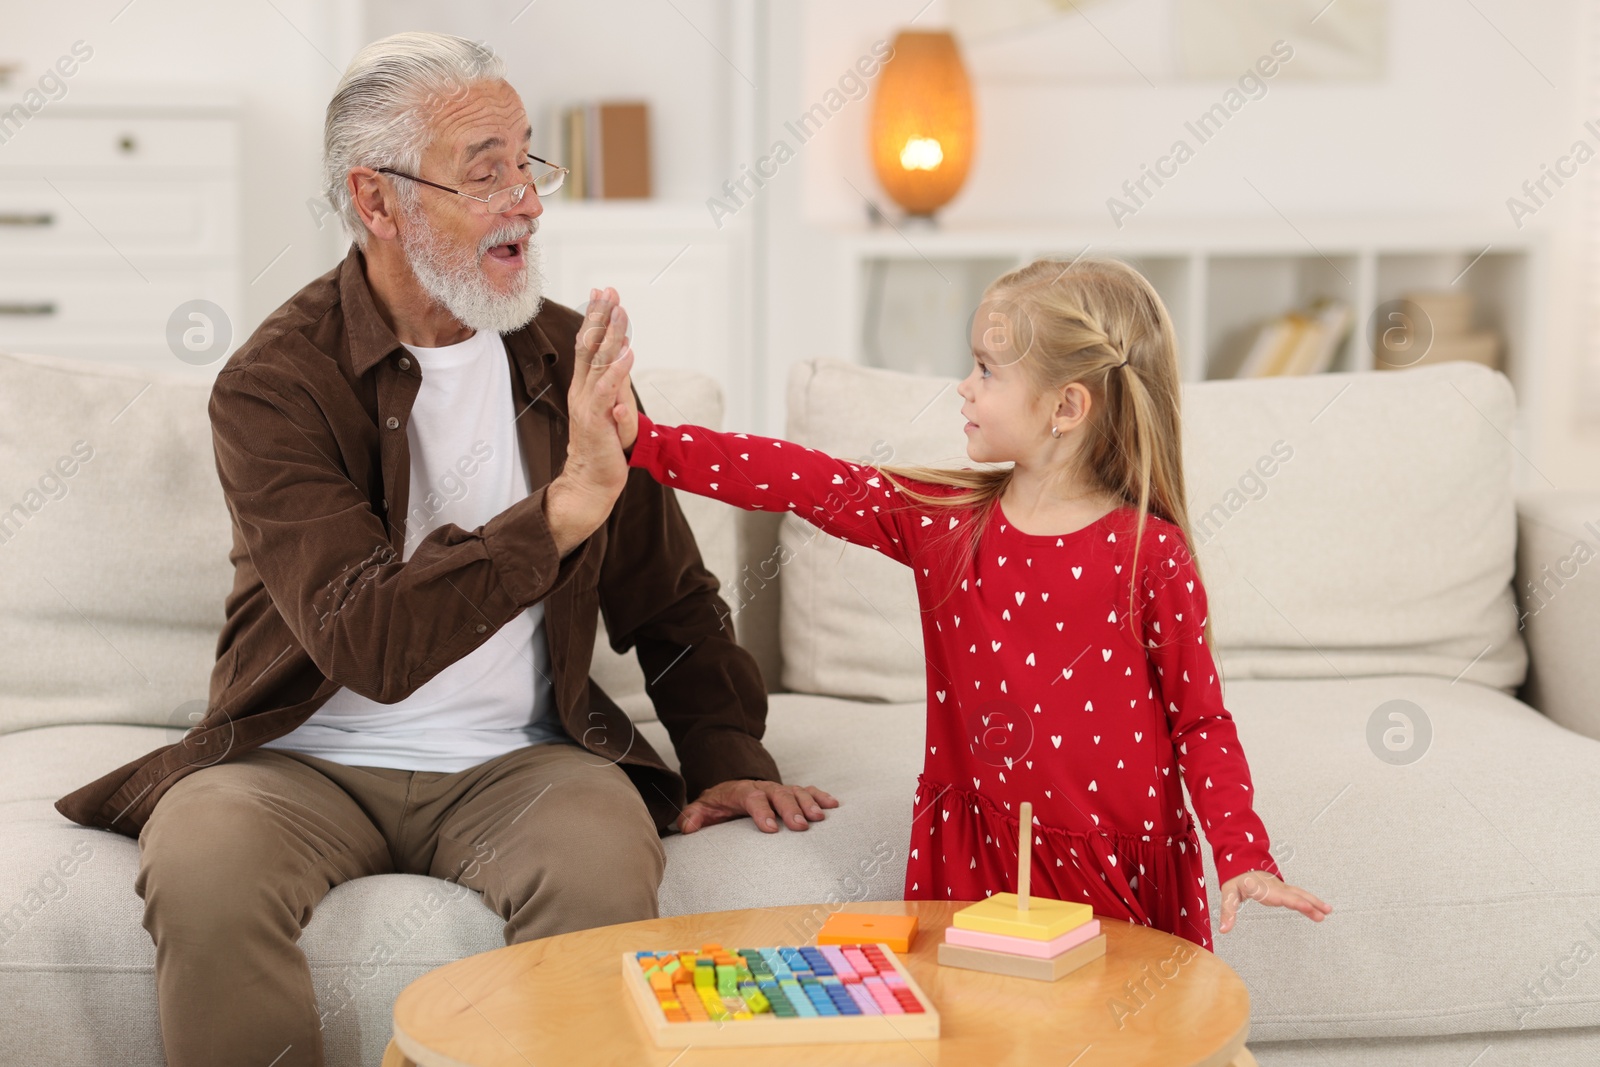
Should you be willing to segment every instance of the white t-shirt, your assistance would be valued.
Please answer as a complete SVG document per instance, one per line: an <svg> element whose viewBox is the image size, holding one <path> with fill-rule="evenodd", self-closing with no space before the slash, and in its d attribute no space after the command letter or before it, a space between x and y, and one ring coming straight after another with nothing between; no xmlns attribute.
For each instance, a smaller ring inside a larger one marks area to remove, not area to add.
<svg viewBox="0 0 1600 1067"><path fill-rule="evenodd" d="M513 618L476 650L444 669L402 701L384 705L345 689L339 690L303 724L260 747L291 749L345 764L455 773L532 743L572 742L555 717L542 602ZM501 335L481 330L461 343L438 348L406 347L418 362L423 379L409 418L410 492L402 559L407 561L429 532L449 522L471 531L528 495L531 486L516 434L509 362Z"/></svg>

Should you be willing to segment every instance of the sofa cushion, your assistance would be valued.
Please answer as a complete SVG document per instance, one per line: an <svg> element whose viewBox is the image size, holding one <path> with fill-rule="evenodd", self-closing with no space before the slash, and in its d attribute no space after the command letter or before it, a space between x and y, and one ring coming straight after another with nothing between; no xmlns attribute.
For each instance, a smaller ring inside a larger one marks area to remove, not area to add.
<svg viewBox="0 0 1600 1067"><path fill-rule="evenodd" d="M232 583L230 522L215 470L207 407L210 385L182 375L161 376L60 357L0 355L0 597L0 646L7 650L7 669L0 677L0 732L76 722L192 725L207 696L224 601ZM721 391L708 376L676 370L646 370L636 378L646 408L665 417L714 425L721 421ZM733 573L735 560L733 508L686 495L680 501L710 568L718 575ZM618 696L644 691L636 660L612 653L601 631L593 673L604 689Z"/></svg>
<svg viewBox="0 0 1600 1067"><path fill-rule="evenodd" d="M230 522L215 471L206 405L210 384L55 357L0 355L0 509L0 646L7 650L7 670L0 675L0 732L72 721L165 724L191 701L205 701L225 597L232 582Z"/></svg>
<svg viewBox="0 0 1600 1067"><path fill-rule="evenodd" d="M872 550L827 535L794 514L784 514L780 526L779 626L784 688L797 692L894 702L926 700L921 614L909 569ZM975 466L966 454L955 379L917 376L820 359L794 366L788 380L786 438L856 462L930 465L952 467Z"/></svg>
<svg viewBox="0 0 1600 1067"><path fill-rule="evenodd" d="M820 904L819 919L854 900L902 900L916 779L921 763L926 711L920 703L869 706L811 695L772 694L764 744L773 755L787 784L815 786L839 798L840 806L803 832L762 833L748 818L665 839L669 861L659 896L663 915L789 904ZM660 722L641 725L641 733L671 764L671 744ZM811 936L808 932L796 931L796 942Z"/></svg>
<svg viewBox="0 0 1600 1067"><path fill-rule="evenodd" d="M0 1032L0 1063L112 1063L156 1067L163 1064L155 991L153 946L142 924L142 903L133 888L139 862L138 843L127 837L70 823L52 809L55 796L177 737L181 730L119 725L61 725L0 734L0 856L0 991L0 1001L10 1009ZM806 831L763 834L747 818L664 840L669 860L660 894L662 915L800 902L819 906L793 940L807 940L830 912L855 900L900 898L922 724L921 707L873 708L870 723L855 705L813 697L779 697L766 741L792 782L821 786L841 799L841 807ZM502 946L502 923L473 891L421 875L387 874L353 880L333 889L316 907L300 941L314 976L329 1067L379 1062L391 1029L391 1005L403 986L437 966ZM645 721L640 729L670 762L673 751L662 724ZM649 702L638 693L623 700L625 707ZM882 754L862 759L869 745L883 745Z"/></svg>
<svg viewBox="0 0 1600 1067"><path fill-rule="evenodd" d="M1600 970L1581 964L1600 942L1600 886L1590 842L1600 836L1600 743L1575 735L1491 687L1419 675L1344 680L1254 680L1229 683L1225 695L1251 763L1259 809L1285 877L1335 906L1320 924L1288 910L1246 903L1232 932L1213 935L1217 953L1241 974L1252 991L1252 1042L1323 1041L1536 1031L1573 1031L1600 1026ZM0 736L0 901L21 924L0 929L0 1001L16 1008L0 1031L0 1062L160 1063L150 944L133 887L138 846L125 836L70 825L48 805L62 791L167 740L147 726L56 726ZM774 697L766 741L788 780L835 793L842 805L803 833L763 834L744 819L665 839L668 863L659 901L664 915L794 903L818 904L797 942L832 911L863 899L900 899L924 726L921 704L871 705L781 693ZM311 962L333 1064L378 1062L393 998L406 983L433 966L500 945L500 922L469 892L446 899L447 882L399 874L359 879L334 889L316 909L301 941ZM1420 758L1402 766L1379 759L1367 741L1374 711L1399 699L1434 728ZM434 918L407 936L402 917L422 902ZM1208 845L1202 849L1215 924L1218 884ZM640 731L665 754L671 751L660 723L643 723ZM1544 981L1542 1001L1526 989Z"/></svg>
<svg viewBox="0 0 1600 1067"><path fill-rule="evenodd" d="M1468 679L1508 690L1522 683L1528 665L1511 588L1517 527L1511 481L1514 398L1506 377L1475 363L1455 362L1400 371L1191 383L1184 385L1184 446L1188 501L1200 571L1208 592L1219 660L1229 678L1344 678L1357 675L1416 674ZM794 514L784 516L780 537L791 558L781 573L781 638L786 689L891 702L923 699L925 673L918 606L910 572L887 558L822 534ZM812 448L864 461L968 466L954 379L917 376L823 360L797 365L789 381L787 437Z"/></svg>
<svg viewBox="0 0 1600 1067"><path fill-rule="evenodd" d="M55 797L162 744L173 742L181 731L142 726L85 724L44 727L0 735L0 891L0 967L0 1000L13 1007L0 1034L0 1063L113 1063L157 1067L164 1065L155 992L153 943L142 925L143 904L133 888L140 858L136 840L110 831L81 827L63 818L52 806ZM480 894L438 879L390 873L337 886L315 909L300 943L308 957L322 1015L328 1064L378 1063L389 1036L393 1000L406 984L437 966L503 944L500 919L482 905Z"/></svg>
<svg viewBox="0 0 1600 1067"><path fill-rule="evenodd" d="M1253 680L1228 683L1225 695L1252 772L1256 801L1286 882L1304 887L1334 907L1320 923L1287 909L1245 903L1233 932L1214 935L1215 951L1244 977L1252 996L1251 1043L1374 1037L1476 1035L1469 1061L1502 1033L1600 1026L1600 968L1590 961L1600 950L1600 861L1591 845L1600 835L1600 743L1571 732L1493 687L1429 676L1393 675L1342 680ZM1411 720L1410 750L1391 754L1380 736L1397 710ZM1214 926L1220 917L1215 866L1201 829ZM1508 1052L1502 1062L1590 1062L1578 1059L1520 1059ZM1376 1056L1363 1062L1424 1062L1421 1058Z"/></svg>

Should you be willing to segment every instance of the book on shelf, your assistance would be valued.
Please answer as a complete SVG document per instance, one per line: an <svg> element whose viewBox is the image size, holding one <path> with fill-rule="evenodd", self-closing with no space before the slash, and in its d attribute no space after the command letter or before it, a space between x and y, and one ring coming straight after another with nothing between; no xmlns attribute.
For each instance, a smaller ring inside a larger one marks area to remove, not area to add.
<svg viewBox="0 0 1600 1067"><path fill-rule="evenodd" d="M1236 375L1240 378L1321 373L1327 370L1332 364L1351 329L1353 314L1351 306L1344 301L1325 299L1316 301L1309 309L1290 311L1263 324Z"/></svg>
<svg viewBox="0 0 1600 1067"><path fill-rule="evenodd" d="M569 176L557 195L569 199L634 199L651 197L651 151L648 104L641 101L593 101L557 108L551 126L558 132L561 157L553 161L569 167Z"/></svg>

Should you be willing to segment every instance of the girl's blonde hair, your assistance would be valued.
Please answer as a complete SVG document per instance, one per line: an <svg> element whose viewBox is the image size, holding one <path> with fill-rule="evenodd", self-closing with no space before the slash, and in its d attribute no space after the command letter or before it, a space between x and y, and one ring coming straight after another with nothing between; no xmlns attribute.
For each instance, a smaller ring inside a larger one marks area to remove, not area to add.
<svg viewBox="0 0 1600 1067"><path fill-rule="evenodd" d="M978 307L1005 332L1002 339L1040 394L1058 394L1065 385L1081 381L1092 397L1079 463L1089 482L1137 510L1134 559L1130 567L1128 620L1139 637L1138 558L1148 514L1176 525L1192 559L1193 541L1186 505L1179 407L1181 393L1175 334L1167 309L1147 279L1129 265L1112 259L1040 260L1002 275L987 287ZM1012 468L962 469L888 465L877 468L908 498L928 506L970 509L971 522L944 531L975 558L979 539L1012 476ZM902 478L958 489L933 496L905 484ZM1206 644L1212 643L1209 616L1202 631Z"/></svg>

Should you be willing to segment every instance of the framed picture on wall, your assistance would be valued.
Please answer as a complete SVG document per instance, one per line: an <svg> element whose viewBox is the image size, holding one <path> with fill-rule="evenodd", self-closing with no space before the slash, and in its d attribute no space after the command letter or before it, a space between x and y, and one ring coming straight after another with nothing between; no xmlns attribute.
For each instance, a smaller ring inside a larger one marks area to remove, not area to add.
<svg viewBox="0 0 1600 1067"><path fill-rule="evenodd" d="M1361 80L1382 78L1385 67L1387 0L1177 0L1178 68L1188 78L1233 78L1281 39L1292 44L1294 61L1283 65L1283 77L1306 80Z"/></svg>
<svg viewBox="0 0 1600 1067"><path fill-rule="evenodd" d="M1385 74L1388 0L947 0L943 8L975 80L989 85L1132 84L1153 85L1235 78L1283 40L1293 47L1294 62L1283 64L1283 76L1298 80L1372 80Z"/></svg>

